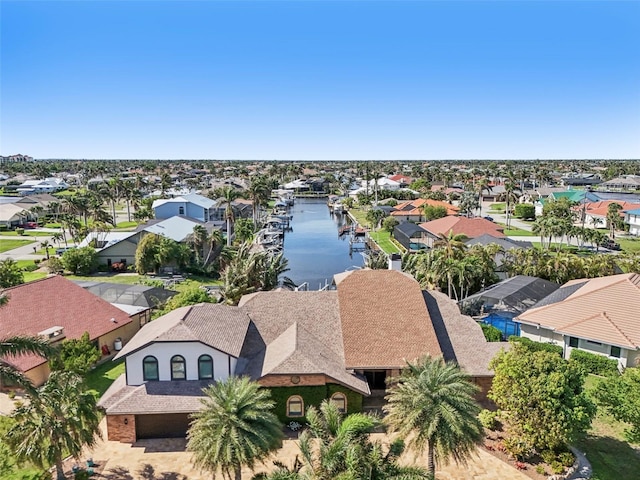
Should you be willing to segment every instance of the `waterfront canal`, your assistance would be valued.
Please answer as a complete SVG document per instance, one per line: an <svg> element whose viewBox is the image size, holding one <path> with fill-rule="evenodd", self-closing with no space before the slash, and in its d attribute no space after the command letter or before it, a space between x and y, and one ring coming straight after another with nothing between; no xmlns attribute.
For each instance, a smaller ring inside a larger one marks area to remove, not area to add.
<svg viewBox="0 0 640 480"><path fill-rule="evenodd" d="M310 290L318 290L328 282L330 283L334 274L362 267L364 262L363 256L357 250L350 254L349 235L338 236L338 229L348 221L347 215L334 215L330 214L325 198L296 198L294 204L289 210L289 214L294 216L290 225L293 230L285 232L284 245L284 255L288 262L290 270L283 275L290 277L298 285L308 281Z"/></svg>

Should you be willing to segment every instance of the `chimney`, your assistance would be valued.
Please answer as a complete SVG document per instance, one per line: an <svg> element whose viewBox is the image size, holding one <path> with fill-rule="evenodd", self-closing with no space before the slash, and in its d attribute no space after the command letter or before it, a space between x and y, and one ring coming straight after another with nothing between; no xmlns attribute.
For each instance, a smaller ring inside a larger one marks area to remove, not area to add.
<svg viewBox="0 0 640 480"><path fill-rule="evenodd" d="M388 265L388 269L391 270L401 271L401 255L397 253L394 253L389 255Z"/></svg>

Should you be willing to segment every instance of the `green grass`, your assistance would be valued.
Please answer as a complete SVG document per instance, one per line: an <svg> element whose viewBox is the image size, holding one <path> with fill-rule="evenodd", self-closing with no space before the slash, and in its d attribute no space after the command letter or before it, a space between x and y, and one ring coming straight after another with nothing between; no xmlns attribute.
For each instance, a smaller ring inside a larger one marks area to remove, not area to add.
<svg viewBox="0 0 640 480"><path fill-rule="evenodd" d="M118 376L125 372L125 362L122 360L116 362L110 361L105 362L89 372L86 377L86 382L88 390L96 396L96 398L100 398Z"/></svg>
<svg viewBox="0 0 640 480"><path fill-rule="evenodd" d="M0 465L3 469L0 477L4 480L34 480L43 478L43 472L35 467L27 465L19 465L18 463L8 449L2 448L5 446L0 444ZM4 437L6 431L8 431L12 426L15 421L10 418L0 416L0 437Z"/></svg>
<svg viewBox="0 0 640 480"><path fill-rule="evenodd" d="M636 478L640 467L640 445L631 445L624 439L623 432L626 426L623 422L619 422L603 410L599 409L587 436L576 443L577 448L585 452L592 465L594 473L592 480L616 480ZM599 380L597 376L589 375L585 382L585 389L588 393L593 391Z"/></svg>
<svg viewBox="0 0 640 480"><path fill-rule="evenodd" d="M156 278L142 275L116 274L97 274L99 275L85 276L67 275L64 277L74 281L100 281L133 285L142 283L146 281L160 280L161 277ZM194 286L209 285L221 285L223 281L213 279L208 277L193 275L189 275L189 278L171 287L172 290L182 291L188 289Z"/></svg>
<svg viewBox="0 0 640 480"><path fill-rule="evenodd" d="M506 208L506 203L493 203L489 205L489 211L491 212L495 212L504 213L504 212Z"/></svg>
<svg viewBox="0 0 640 480"><path fill-rule="evenodd" d="M15 239L17 240L10 239L8 240L3 238L0 242L0 253L2 253L24 246L34 243L36 243L32 240L24 239Z"/></svg>
<svg viewBox="0 0 640 480"><path fill-rule="evenodd" d="M373 239L384 252L388 254L401 252L401 250L394 242L389 232L385 230L378 230L369 232L369 236Z"/></svg>
<svg viewBox="0 0 640 480"><path fill-rule="evenodd" d="M116 227L117 230L133 230L137 227L138 223L134 221L128 222L129 221L124 221L117 224Z"/></svg>
<svg viewBox="0 0 640 480"><path fill-rule="evenodd" d="M622 238L616 237L615 241L620 244L623 251L630 253L640 253L640 238L636 239L632 238Z"/></svg>
<svg viewBox="0 0 640 480"><path fill-rule="evenodd" d="M27 237L34 237L38 236L43 237L49 235L49 232L43 233L45 232L41 232L30 230L25 230L23 234L21 235L17 235L19 234L15 231L2 231L0 232L0 236L6 236Z"/></svg>
<svg viewBox="0 0 640 480"><path fill-rule="evenodd" d="M43 278L45 278L48 274L45 272L24 272L23 276L24 280L24 283L26 283Z"/></svg>
<svg viewBox="0 0 640 480"><path fill-rule="evenodd" d="M63 226L59 223L47 223L43 226L46 228L60 228Z"/></svg>
<svg viewBox="0 0 640 480"><path fill-rule="evenodd" d="M506 229L506 227L503 232L505 235L510 236L533 236L534 234L530 231L517 228Z"/></svg>

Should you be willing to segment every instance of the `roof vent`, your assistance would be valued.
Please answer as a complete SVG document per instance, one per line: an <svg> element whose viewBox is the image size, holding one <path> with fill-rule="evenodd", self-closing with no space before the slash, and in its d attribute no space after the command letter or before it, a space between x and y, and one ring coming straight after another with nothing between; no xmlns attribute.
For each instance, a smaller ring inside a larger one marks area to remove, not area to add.
<svg viewBox="0 0 640 480"><path fill-rule="evenodd" d="M38 335L50 343L52 343L61 340L65 337L64 331L64 327L60 326L53 326L49 328L38 333Z"/></svg>

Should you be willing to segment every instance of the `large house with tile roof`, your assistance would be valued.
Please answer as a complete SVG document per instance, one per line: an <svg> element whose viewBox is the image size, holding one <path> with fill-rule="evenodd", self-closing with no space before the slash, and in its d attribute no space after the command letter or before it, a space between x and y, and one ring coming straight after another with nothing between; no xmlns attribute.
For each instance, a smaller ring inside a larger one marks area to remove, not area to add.
<svg viewBox="0 0 640 480"><path fill-rule="evenodd" d="M67 339L78 339L86 332L105 357L115 350L116 338L126 343L137 333L141 326L150 319L149 308L129 308L132 306L116 306L87 291L73 282L61 276L51 276L46 278L5 289L4 293L9 297L8 303L0 309L0 336L41 336L54 343ZM22 356L2 358L20 370L37 386L45 382L50 372L47 359L36 355L22 355Z"/></svg>
<svg viewBox="0 0 640 480"><path fill-rule="evenodd" d="M616 359L620 367L638 366L640 362L640 323L637 316L640 311L640 274L630 273L597 278L572 280L514 319L521 324L521 335L536 341L556 344L564 347L564 357L568 359L573 348Z"/></svg>
<svg viewBox="0 0 640 480"><path fill-rule="evenodd" d="M419 224L422 228L433 235L437 236L442 234L447 235L451 232L455 235L464 235L468 238L475 238L487 234L497 238L505 238L503 231L504 227L483 218L473 218L448 216Z"/></svg>
<svg viewBox="0 0 640 480"><path fill-rule="evenodd" d="M422 222L425 218L423 208L427 205L432 206L442 207L446 209L447 215L457 215L459 211L459 208L446 202L436 200L419 198L419 199L402 202L395 206L390 215L400 222Z"/></svg>
<svg viewBox="0 0 640 480"><path fill-rule="evenodd" d="M640 207L635 209L625 210L624 213L624 219L625 223L629 226L629 232L631 235L640 236Z"/></svg>
<svg viewBox="0 0 640 480"><path fill-rule="evenodd" d="M328 398L346 412L356 412L366 408L369 397L383 398L388 378L397 376L407 363L426 355L458 361L483 389L483 399L493 375L487 368L489 360L502 345L488 345L479 327L471 318L461 315L455 303L435 293L423 292L417 282L407 274L391 270L361 270L335 275L336 290L298 292L282 290L256 293L244 296L237 307L215 304L202 304L180 308L146 325L122 350L115 359L125 359L126 371L105 393L98 404L107 412L108 439L129 442L142 438L185 435L190 421L189 414L201 409L202 387L233 375L246 375L269 389L276 403L276 413L284 423L303 419L306 408Z"/></svg>

